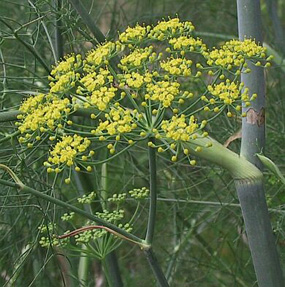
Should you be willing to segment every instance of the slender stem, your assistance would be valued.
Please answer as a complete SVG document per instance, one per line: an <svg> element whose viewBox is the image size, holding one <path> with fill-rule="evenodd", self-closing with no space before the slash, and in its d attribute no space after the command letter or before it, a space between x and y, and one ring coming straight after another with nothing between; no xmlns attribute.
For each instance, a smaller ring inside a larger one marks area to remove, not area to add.
<svg viewBox="0 0 285 287"><path fill-rule="evenodd" d="M104 270L105 268L105 272L107 272L110 283L110 286L115 287L122 287L123 285L122 279L117 257L115 251L113 251L110 253L103 259L105 263ZM100 200L102 208L105 209L107 208L107 202L108 180L108 174L107 163L103 163L102 165L101 172L101 189L102 187L101 196L101 200Z"/></svg>
<svg viewBox="0 0 285 287"><path fill-rule="evenodd" d="M0 18L0 21L10 29L13 33L15 38L31 52L37 60L41 63L42 67L46 70L47 73L50 73L50 70L48 66L42 58L42 57L36 49L30 44L21 39L21 38L18 34L19 30L23 28L25 26L20 27L19 29L15 30L6 22L2 19L4 18Z"/></svg>
<svg viewBox="0 0 285 287"><path fill-rule="evenodd" d="M77 12L81 18L82 20L92 33L97 41L99 42L97 43L102 43L105 41L105 37L98 27L97 27L92 18L86 9L82 4L80 0L69 0L69 1Z"/></svg>
<svg viewBox="0 0 285 287"><path fill-rule="evenodd" d="M109 272L108 265L107 267L108 263L107 265L106 259L102 259L102 261L103 269L106 281L107 281L107 285L111 287L113 287Z"/></svg>
<svg viewBox="0 0 285 287"><path fill-rule="evenodd" d="M146 239L145 239L147 244L151 245L153 241L155 225L156 208L157 202L157 189L156 168L156 152L155 148L151 147L149 147L149 163L150 183L150 195L149 210L148 223L147 228ZM150 142L154 143L154 138L150 138Z"/></svg>
<svg viewBox="0 0 285 287"><path fill-rule="evenodd" d="M7 141L20 134L20 131L19 130L15 132L7 135L3 138L0 139L0 143Z"/></svg>
<svg viewBox="0 0 285 287"><path fill-rule="evenodd" d="M106 162L102 164L101 171L101 190L100 194L101 200L101 205L103 209L106 209L107 191L107 162Z"/></svg>
<svg viewBox="0 0 285 287"><path fill-rule="evenodd" d="M17 117L20 113L21 115L21 112L17 110L10 110L12 111L8 111L0 112L0 122L5 122L17 120Z"/></svg>
<svg viewBox="0 0 285 287"><path fill-rule="evenodd" d="M116 287L122 287L123 285L123 284L119 267L117 257L115 252L113 251L106 256L105 260L109 275L111 283L111 285L109 286Z"/></svg>
<svg viewBox="0 0 285 287"><path fill-rule="evenodd" d="M169 285L165 276L162 271L155 255L151 247L150 249L146 250L144 250L144 252L152 270L158 282L160 287L168 287Z"/></svg>
<svg viewBox="0 0 285 287"><path fill-rule="evenodd" d="M88 272L89 262L89 258L85 253L85 256L83 251L80 255L78 270L78 279L80 283L80 286L86 286L88 281ZM83 249L87 249L86 245L83 244L81 247Z"/></svg>
<svg viewBox="0 0 285 287"><path fill-rule="evenodd" d="M0 179L0 184L1 184L17 188L21 191L26 192L53 203L57 205L65 208L76 213L81 215L106 227L111 229L116 232L119 236L140 246L143 248L149 248L148 244L145 243L145 241L138 237L134 235L129 233L122 229L94 215L76 207L58 199L41 192L29 187L22 184L10 182L2 179Z"/></svg>
<svg viewBox="0 0 285 287"><path fill-rule="evenodd" d="M62 29L61 25L62 27L61 15L60 15L62 7L62 0L54 0L55 4L56 13L55 24L55 37L54 42L55 40L56 57L57 59L55 60L59 61L62 58L64 54L63 45L63 38L62 33L63 33Z"/></svg>

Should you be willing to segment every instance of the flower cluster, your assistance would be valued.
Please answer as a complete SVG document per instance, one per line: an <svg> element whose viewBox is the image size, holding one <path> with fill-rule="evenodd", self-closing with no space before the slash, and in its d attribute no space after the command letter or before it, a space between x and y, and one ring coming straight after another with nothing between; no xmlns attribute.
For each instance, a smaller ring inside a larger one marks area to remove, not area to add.
<svg viewBox="0 0 285 287"><path fill-rule="evenodd" d="M113 84L113 77L108 69L100 68L98 73L95 72L89 73L80 79L80 85L77 89L77 93L80 95L84 95L85 97L84 107L87 108L91 106L95 106L97 108L101 111L105 111L110 101L114 98L116 94L117 88L113 87L112 82ZM76 102L76 100L78 99L74 98Z"/></svg>
<svg viewBox="0 0 285 287"><path fill-rule="evenodd" d="M234 40L229 41L224 44L221 48L215 48L211 51L203 53L207 60L207 64L211 66L219 66L226 69L230 70L234 67L241 68L244 64L246 59L250 59L250 60L260 64L259 60L266 60L266 48L261 46L257 45L255 41L251 39L244 39L244 41Z"/></svg>
<svg viewBox="0 0 285 287"><path fill-rule="evenodd" d="M87 57L86 58L86 62L83 69L87 72L94 71L94 68L100 67L103 64L108 64L108 62L116 51L116 44L112 42L108 42L104 44L97 46L97 48L88 53Z"/></svg>
<svg viewBox="0 0 285 287"><path fill-rule="evenodd" d="M96 194L93 190L91 193L87 194L85 194L81 197L77 198L77 200L79 203L86 204L91 204L91 202L95 199L96 195Z"/></svg>
<svg viewBox="0 0 285 287"><path fill-rule="evenodd" d="M23 113L18 116L18 119L23 119L19 126L20 133L25 133L30 131L34 132L35 131L44 132L48 129L53 131L59 125L61 126L62 119L67 116L70 112L70 102L68 98L61 99L52 94L45 95L43 94L36 95L38 96L28 98L22 105L19 110Z"/></svg>
<svg viewBox="0 0 285 287"><path fill-rule="evenodd" d="M158 40L160 41L174 37L178 35L186 34L190 33L195 29L192 23L187 21L185 22L180 22L179 18L172 18L174 19L165 20L161 21L149 31L149 38Z"/></svg>
<svg viewBox="0 0 285 287"><path fill-rule="evenodd" d="M234 82L226 81L227 82L222 82L218 84L214 84L213 86L208 86L208 89L210 93L218 99L219 99L226 105L230 105L235 101L240 98L240 94L241 90L239 86ZM246 93L242 94L245 95L245 94Z"/></svg>
<svg viewBox="0 0 285 287"><path fill-rule="evenodd" d="M49 77L50 89L47 94L39 94L24 101L19 110L23 113L19 116L19 131L26 135L20 137L20 143L27 143L30 148L42 137L43 132L53 145L45 165L49 172L59 172L66 167L70 170L73 166L76 171L84 170L91 171L92 165L99 161L93 150L87 151L96 143L96 149L105 148L109 151L108 157L140 141L153 137L157 139L156 145L149 140L149 146L155 148L160 152L165 151L179 153L184 144L200 136L207 136L203 122L210 121L226 110L228 117L246 115L241 112L241 105L248 106L258 96L252 93L240 82L239 74L249 72L246 61L251 61L257 66L268 66L270 57L266 58L266 49L258 45L253 39L232 40L225 43L219 48L208 49L204 42L193 34L194 28L191 22L182 22L177 18L161 20L157 25L147 26L138 24L134 27L129 27L120 34L117 41L109 41L99 45L84 56L72 54L66 57L54 67ZM72 115L89 115L84 124ZM64 181L70 183L70 177Z"/></svg>
<svg viewBox="0 0 285 287"><path fill-rule="evenodd" d="M70 166L74 165L76 158L77 157L85 152L89 146L91 142L88 138L84 138L76 134L72 135L74 136L63 136L62 140L58 142L50 152L50 156L47 161L45 165L50 167L47 170L51 172L55 170L53 170L50 166L50 165L54 166L58 166L57 167L55 171L58 172L59 172L62 165L66 165L70 167Z"/></svg>
<svg viewBox="0 0 285 287"><path fill-rule="evenodd" d="M122 63L117 66L120 68L124 71L128 71L134 68L137 68L143 65L147 62L153 62L156 57L156 52L152 53L153 48L154 47L150 46L142 49L138 48L133 51L128 55L122 58L120 62ZM151 58L150 56L151 54Z"/></svg>
<svg viewBox="0 0 285 287"><path fill-rule="evenodd" d="M119 35L119 39L121 43L128 44L133 44L139 42L141 42L146 36L148 32L151 28L150 26L141 26L137 24L135 27L128 27L125 32L123 32Z"/></svg>
<svg viewBox="0 0 285 287"><path fill-rule="evenodd" d="M190 76L191 74L191 69L192 61L190 60L185 59L181 58L172 58L167 61L161 62L160 65L162 69L163 69L171 75L182 76Z"/></svg>
<svg viewBox="0 0 285 287"><path fill-rule="evenodd" d="M174 51L182 51L182 55L185 55L186 52L204 52L206 49L206 45L204 44L203 43L201 39L187 36L181 36L181 37L169 39L169 43ZM167 51L171 51L172 50L168 48Z"/></svg>
<svg viewBox="0 0 285 287"><path fill-rule="evenodd" d="M106 119L106 121L101 121L98 126L96 130L92 131L94 134L103 136L106 135L119 135L124 133L128 133L130 132L137 127L137 125L134 121L133 115L132 114L130 110L125 109L121 107L112 107L110 112L109 113L105 115Z"/></svg>
<svg viewBox="0 0 285 287"><path fill-rule="evenodd" d="M55 234L57 229L57 225L54 223L49 223L46 225L43 224L38 227L38 228L39 231L42 235L39 241L39 243L42 247L47 248L51 247L49 246L54 246L54 247L58 246L62 246L62 247L66 246L66 240L59 240Z"/></svg>
<svg viewBox="0 0 285 287"><path fill-rule="evenodd" d="M185 141L186 142L190 140L191 134L192 136L199 126L196 122L197 121L194 116L191 116L188 123L186 117L183 113L181 116L177 116L177 115L172 117L171 120L164 120L161 125L161 129L165 132L165 137L175 141L177 142L181 141Z"/></svg>
<svg viewBox="0 0 285 287"><path fill-rule="evenodd" d="M144 199L148 197L149 195L149 189L145 187L141 187L143 188L138 189L140 188L136 188L134 189L129 191L130 196L135 199Z"/></svg>
<svg viewBox="0 0 285 287"><path fill-rule="evenodd" d="M233 82L228 79L225 81L221 82L218 84L209 85L208 90L210 94L210 98L205 96L200 97L202 100L216 107L212 110L215 112L219 112L221 107L226 106L228 107L228 114L227 112L228 117L232 117L232 113L229 108L231 105L237 112L241 111L241 105L242 101L247 107L251 105L251 101L256 98L256 94L253 94L251 98L249 96L249 92L248 88L244 88L243 83ZM208 106L205 108L206 112L209 108ZM242 116L246 116L243 113Z"/></svg>
<svg viewBox="0 0 285 287"><path fill-rule="evenodd" d="M145 100L149 99L153 101L157 101L162 103L163 107L167 108L168 106L169 108L173 100L177 97L180 92L179 90L180 84L177 82L163 81L159 81L155 83L149 83L146 88L147 94L145 94Z"/></svg>
<svg viewBox="0 0 285 287"><path fill-rule="evenodd" d="M108 202L115 202L117 203L124 202L126 198L127 194L126 193L122 193L120 194L113 194L113 196L108 198Z"/></svg>
<svg viewBox="0 0 285 287"><path fill-rule="evenodd" d="M72 55L70 56L66 56L62 62L61 62L51 71L49 79L50 81L50 93L64 93L68 91L75 86L76 81L79 79L80 75L78 72L81 69L82 65L82 59L81 55Z"/></svg>

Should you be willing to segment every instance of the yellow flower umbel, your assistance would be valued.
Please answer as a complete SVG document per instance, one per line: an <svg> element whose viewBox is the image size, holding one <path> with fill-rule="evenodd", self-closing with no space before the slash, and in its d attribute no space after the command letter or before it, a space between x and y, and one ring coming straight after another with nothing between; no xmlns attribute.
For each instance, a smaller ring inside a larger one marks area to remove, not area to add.
<svg viewBox="0 0 285 287"><path fill-rule="evenodd" d="M121 64L118 65L118 67L125 71L131 70L133 68L137 68L143 65L147 62L150 62L149 58L151 54L153 60L156 56L156 53L154 53L152 54L152 52L153 48L154 47L150 46L143 49L138 49L140 48L135 49L133 52L126 56L121 59Z"/></svg>
<svg viewBox="0 0 285 287"><path fill-rule="evenodd" d="M180 116L174 116L169 120L164 120L161 125L161 128L165 134L165 137L174 140L175 142L184 141L186 142L190 140L191 137L198 128L199 126L196 122L195 116L191 116L187 124L187 119L185 115L183 114Z"/></svg>
<svg viewBox="0 0 285 287"><path fill-rule="evenodd" d="M72 135L74 136L63 136L63 137L54 147L50 152L50 156L48 159L48 163L44 164L48 167L49 171L53 171L50 166L54 167L55 165L57 169L61 169L64 165L71 166L75 164L76 160L77 157L81 155L86 151L89 146L91 142L88 138L84 138L76 134Z"/></svg>
<svg viewBox="0 0 285 287"><path fill-rule="evenodd" d="M135 122L130 110L127 110L121 107L112 107L109 113L105 115L106 119L106 121L100 122L98 127L97 128L93 133L99 135L110 135L110 136L123 134L124 133L128 133L130 132L138 126Z"/></svg>
<svg viewBox="0 0 285 287"><path fill-rule="evenodd" d="M19 129L21 133L38 131L39 132L43 132L47 130L53 130L61 123L63 118L67 116L70 112L70 102L68 98L61 99L54 95L50 94L46 95L42 94L36 95L38 96L28 98L22 105L19 110L25 114L19 117L24 119L19 125Z"/></svg>
<svg viewBox="0 0 285 287"><path fill-rule="evenodd" d="M177 82L164 81L160 81L155 84L151 83L147 84L147 89L146 87L147 94L145 94L145 99L147 100L149 99L153 101L161 102L164 108L165 107L166 108L171 106L172 101L177 97L180 91L179 90L180 84Z"/></svg>
<svg viewBox="0 0 285 287"><path fill-rule="evenodd" d="M232 40L227 42L219 49L215 48L211 51L203 53L207 60L207 64L211 66L219 66L223 68L231 70L232 67L241 68L244 64L246 59L250 59L252 61L256 62L260 60L266 60L266 48L258 45L254 40L250 39L244 39L244 41Z"/></svg>
<svg viewBox="0 0 285 287"><path fill-rule="evenodd" d="M174 19L170 19L167 21L164 20L160 22L155 26L153 28L150 32L149 34L149 38L154 39L161 41L167 39L184 34L186 34L190 33L195 29L192 23L190 22L180 22L179 18L172 18Z"/></svg>
<svg viewBox="0 0 285 287"><path fill-rule="evenodd" d="M208 87L208 91L213 97L209 99L205 96L202 96L202 100L211 104L212 105L218 105L220 108L214 108L214 111L219 112L222 106L228 106L228 115L230 117L232 116L232 112L230 111L229 107L233 107L237 112L241 111L241 103L244 102L246 106L250 106L250 100L255 99L255 95L250 99L248 93L248 89L244 87L243 83L232 82L227 78L226 82L222 82L218 84L210 85Z"/></svg>
<svg viewBox="0 0 285 287"><path fill-rule="evenodd" d="M63 61L58 64L58 66L54 67L50 74L49 78L50 82L50 93L64 93L68 91L74 87L77 80L79 79L80 75L78 72L81 69L82 65L82 60L81 55L72 55L70 56L66 56Z"/></svg>
<svg viewBox="0 0 285 287"><path fill-rule="evenodd" d="M191 68L192 62L193 61L180 58L172 58L167 61L161 62L160 64L161 68L162 68L171 75L182 76L190 76L191 74Z"/></svg>
<svg viewBox="0 0 285 287"><path fill-rule="evenodd" d="M104 64L108 64L109 60L113 57L116 52L116 44L112 42L106 42L105 44L101 45L99 45L93 50L88 53L84 67L84 71L89 72L91 72L95 70Z"/></svg>
<svg viewBox="0 0 285 287"><path fill-rule="evenodd" d="M77 94L85 96L84 103L84 107L87 108L93 106L97 107L101 111L105 111L109 103L115 96L115 92L117 91L117 88L113 87L113 77L108 69L100 68L98 72L92 72L81 78L80 83L81 85L77 89ZM74 97L75 102L78 100Z"/></svg>
<svg viewBox="0 0 285 287"><path fill-rule="evenodd" d="M202 52L206 50L206 46L207 45L203 44L202 40L198 38L196 39L192 37L183 36L176 38L174 38L169 40L169 43L174 51L182 51L183 56L185 53L186 52Z"/></svg>
<svg viewBox="0 0 285 287"><path fill-rule="evenodd" d="M151 27L149 26L144 27L137 24L135 27L128 27L125 32L121 33L119 36L119 40L124 44L135 44L142 41L146 36Z"/></svg>
<svg viewBox="0 0 285 287"><path fill-rule="evenodd" d="M31 144L47 137L52 141L60 139L55 145L46 164L48 171L60 171L65 167L70 169L72 165L79 172L81 166L88 171L92 170L91 164L96 164L99 159L88 160L94 153L85 154L87 149L96 142L96 149L107 148L111 155L132 146L137 142L148 140L147 146L157 148L158 152L171 151L173 161L177 160L181 151L188 157L189 150L185 146L194 140L195 152L199 152L205 146L196 143L209 135L204 129L207 122L213 120L225 109L229 118L234 114L245 116L241 111L242 104L248 107L257 95L250 95L250 91L240 83L239 74L251 72L246 65L247 59L259 66L269 66L265 54L266 50L250 39L228 41L220 48L208 49L202 40L193 35L194 27L191 22L183 22L176 18L170 18L152 26L138 25L130 27L120 34L118 41L109 41L97 46L84 56L72 54L66 57L54 67L49 77L50 83L50 92L46 95L41 94L30 98L22 104L19 127L20 132L27 134L18 139L23 143ZM90 118L79 122L72 116L86 114ZM85 168L86 160L90 165ZM70 177L65 181L70 183ZM198 118L201 124L196 123Z"/></svg>

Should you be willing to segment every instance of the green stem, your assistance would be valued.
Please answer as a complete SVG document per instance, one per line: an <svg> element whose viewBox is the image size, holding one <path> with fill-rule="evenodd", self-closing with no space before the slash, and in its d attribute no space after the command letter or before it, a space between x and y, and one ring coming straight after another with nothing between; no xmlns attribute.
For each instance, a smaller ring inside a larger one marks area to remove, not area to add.
<svg viewBox="0 0 285 287"><path fill-rule="evenodd" d="M104 269L108 273L108 277L110 282L110 286L115 287L122 287L123 285L117 257L115 251L113 251L107 255L104 259L105 265L106 265ZM107 163L103 163L102 165L101 172L101 189L102 187L101 196L101 201L100 199L102 210L107 209L107 202L108 180L108 176Z"/></svg>
<svg viewBox="0 0 285 287"><path fill-rule="evenodd" d="M264 185L262 180L246 178L242 180L240 179L235 181L237 192L240 202L250 249L254 267L259 287L279 287L284 286L284 280L275 241L273 234L265 198ZM242 120L242 130L241 155L254 165L262 169L262 164L256 154L265 148L265 86L264 71L260 68L248 62L248 66L251 70L251 74L242 74L241 80L251 93L256 93L258 96L249 108L243 106L243 111L248 115ZM239 37L241 41L246 37L251 37L257 42L262 43L262 29L260 5L260 0L237 0Z"/></svg>
<svg viewBox="0 0 285 287"><path fill-rule="evenodd" d="M0 139L0 143L7 141L13 138L14 137L19 135L20 133L20 131L16 131L16 132L9 134L4 137Z"/></svg>
<svg viewBox="0 0 285 287"><path fill-rule="evenodd" d="M146 250L144 250L144 252L152 270L158 282L160 287L168 287L169 285L162 271L155 255L151 247L150 249Z"/></svg>
<svg viewBox="0 0 285 287"><path fill-rule="evenodd" d="M245 180L236 180L235 183L244 219L247 237L258 282L258 287L280 287L284 286L283 281L279 258L275 243L275 239L273 234L264 193L264 188L262 180Z"/></svg>
<svg viewBox="0 0 285 287"><path fill-rule="evenodd" d="M248 66L251 70L251 73L247 74L242 74L241 80L249 90L251 94L257 93L258 97L252 103L250 107L243 107L243 112L247 113L247 117L242 118L242 138L246 140L241 141L241 154L254 164L261 169L262 165L259 159L255 155L255 153L259 152L264 148L265 144L265 86L264 71L262 67L258 67L247 61ZM259 0L237 0L238 14L238 19L239 37L242 42L245 37L251 37L258 43L262 43L262 29Z"/></svg>
<svg viewBox="0 0 285 287"><path fill-rule="evenodd" d="M106 265L108 265L106 261L106 259L102 259L102 264L105 277L105 278L107 282L107 286L112 287L113 287L109 272L108 266Z"/></svg>
<svg viewBox="0 0 285 287"><path fill-rule="evenodd" d="M13 121L17 120L17 117L20 113L21 115L21 112L17 110L12 110L10 111L0 112L0 122L4 122Z"/></svg>
<svg viewBox="0 0 285 287"><path fill-rule="evenodd" d="M150 197L149 210L148 223L147 228L146 239L145 239L147 244L151 245L153 241L155 225L156 208L157 200L157 189L156 168L156 152L155 148L151 147L149 147L149 163L150 183ZM150 142L154 143L154 139L150 137Z"/></svg>
<svg viewBox="0 0 285 287"><path fill-rule="evenodd" d="M149 246L145 241L138 237L134 235L129 233L122 229L102 219L97 217L92 214L78 208L65 202L41 192L27 186L21 183L15 183L1 179L0 180L0 184L6 185L9 186L14 187L20 190L20 191L29 193L35 196L48 201L57 205L63 207L80 215L98 223L116 232L118 236L134 243L138 245L142 248L147 250Z"/></svg>
<svg viewBox="0 0 285 287"><path fill-rule="evenodd" d="M88 281L88 272L89 262L89 258L83 251L80 255L78 270L78 279L80 283L80 286L86 286ZM87 249L86 245L83 244L81 247L83 250Z"/></svg>
<svg viewBox="0 0 285 287"><path fill-rule="evenodd" d="M204 159L208 161L216 164L224 168L230 172L233 178L237 180L242 179L257 179L262 180L263 176L262 172L252 164L243 157L233 152L225 147L215 140L209 137L205 138L197 136L198 138L189 142L183 145L189 150L191 154ZM197 146L201 146L202 150L198 152L194 151ZM213 145L210 147L206 147L208 143Z"/></svg>
<svg viewBox="0 0 285 287"><path fill-rule="evenodd" d="M109 279L111 282L110 286L115 287L122 287L123 285L123 284L117 258L116 254L113 250L113 252L109 253L104 260L105 260L109 275Z"/></svg>
<svg viewBox="0 0 285 287"><path fill-rule="evenodd" d="M101 171L101 191L100 196L102 201L101 202L101 203L103 210L106 209L107 191L107 164L106 162L102 164Z"/></svg>
<svg viewBox="0 0 285 287"><path fill-rule="evenodd" d="M58 61L62 58L64 54L63 45L63 34L62 27L61 14L62 4L62 0L54 0L54 4L56 12L55 23L55 38L54 38L56 54L56 61Z"/></svg>
<svg viewBox="0 0 285 287"><path fill-rule="evenodd" d="M21 114L21 111L17 110L12 110L8 111L0 112L0 122L16 121L17 120L17 116ZM78 109L71 114L75 116L79 116L88 117L88 119L93 112L94 114L94 109L88 108L89 109L81 108Z"/></svg>

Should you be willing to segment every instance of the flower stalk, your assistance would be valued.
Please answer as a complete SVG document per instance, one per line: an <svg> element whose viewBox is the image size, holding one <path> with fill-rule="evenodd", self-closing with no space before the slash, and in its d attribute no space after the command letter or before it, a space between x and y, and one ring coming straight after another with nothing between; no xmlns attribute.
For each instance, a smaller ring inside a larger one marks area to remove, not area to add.
<svg viewBox="0 0 285 287"><path fill-rule="evenodd" d="M151 245L153 241L155 226L156 207L157 203L157 189L156 168L156 152L154 148L153 147L149 147L149 164L150 184L150 193L149 212L148 223L147 227L146 240L145 238L147 244ZM150 140L154 145L154 139L152 138Z"/></svg>

